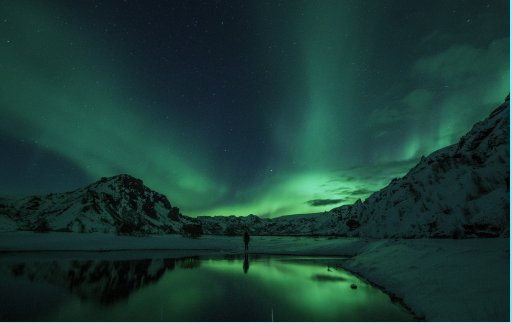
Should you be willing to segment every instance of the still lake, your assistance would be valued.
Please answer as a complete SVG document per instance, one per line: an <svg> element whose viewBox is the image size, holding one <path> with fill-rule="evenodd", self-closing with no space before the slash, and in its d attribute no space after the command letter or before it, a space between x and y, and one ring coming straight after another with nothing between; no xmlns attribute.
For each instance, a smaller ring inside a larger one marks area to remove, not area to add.
<svg viewBox="0 0 512 323"><path fill-rule="evenodd" d="M402 307L392 303L388 295L339 267L345 259L337 257L318 257L288 256L229 253L218 253L192 257L170 258L163 251L158 259L153 253L150 259L122 260L124 254L117 252L105 252L97 254L61 253L24 253L0 255L0 321L411 321L415 318Z"/></svg>

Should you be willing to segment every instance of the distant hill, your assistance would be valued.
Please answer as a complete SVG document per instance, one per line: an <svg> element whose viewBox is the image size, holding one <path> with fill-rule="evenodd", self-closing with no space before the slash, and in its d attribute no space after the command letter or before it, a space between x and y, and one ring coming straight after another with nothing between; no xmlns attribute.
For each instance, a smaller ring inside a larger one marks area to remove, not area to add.
<svg viewBox="0 0 512 323"><path fill-rule="evenodd" d="M285 215L274 218L276 220L284 221L288 221L306 218L312 218L320 215L324 213L322 212L318 213L313 213L301 214L297 214Z"/></svg>

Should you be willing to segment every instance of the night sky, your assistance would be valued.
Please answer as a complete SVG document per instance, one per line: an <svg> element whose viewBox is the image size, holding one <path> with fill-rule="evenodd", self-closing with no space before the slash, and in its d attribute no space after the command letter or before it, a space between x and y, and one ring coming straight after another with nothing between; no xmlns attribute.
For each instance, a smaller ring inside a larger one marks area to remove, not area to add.
<svg viewBox="0 0 512 323"><path fill-rule="evenodd" d="M504 100L510 89L509 1L429 1L269 0L165 1L117 0L107 1L79 0L43 1L13 0L0 3L0 194L43 194L72 191L109 176L125 173L141 179L148 187L163 194L186 215L225 215L274 217L287 214L320 212L364 198L387 185L393 178L404 176L423 156L458 141L476 122L485 118Z"/></svg>

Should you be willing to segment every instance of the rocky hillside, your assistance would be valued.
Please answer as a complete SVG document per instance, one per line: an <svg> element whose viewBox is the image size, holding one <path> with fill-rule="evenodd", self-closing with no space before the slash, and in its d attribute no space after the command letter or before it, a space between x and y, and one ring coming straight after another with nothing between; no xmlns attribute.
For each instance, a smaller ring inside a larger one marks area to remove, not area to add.
<svg viewBox="0 0 512 323"><path fill-rule="evenodd" d="M338 215L340 223L336 229L337 233L353 236L385 237L392 236L408 238L433 237L493 237L502 234L509 234L510 212L510 103L508 95L506 101L490 114L487 119L478 123L455 144L436 151L427 157L422 157L419 163L403 177L395 179L386 187L370 196L363 203L359 200L354 205L342 206L331 211Z"/></svg>
<svg viewBox="0 0 512 323"><path fill-rule="evenodd" d="M105 178L84 188L71 192L38 196L12 196L0 197L0 231L31 230L39 231L90 232L96 232L126 234L141 233L139 234L172 233L180 231L184 223L196 221L181 215L177 207L172 207L166 196L153 191L144 185L142 180L123 174L113 177Z"/></svg>

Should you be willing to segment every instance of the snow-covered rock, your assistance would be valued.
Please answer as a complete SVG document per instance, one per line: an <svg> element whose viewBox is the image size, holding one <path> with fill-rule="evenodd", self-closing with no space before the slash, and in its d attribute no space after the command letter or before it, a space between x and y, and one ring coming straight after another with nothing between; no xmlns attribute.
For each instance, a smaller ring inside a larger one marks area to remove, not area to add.
<svg viewBox="0 0 512 323"><path fill-rule="evenodd" d="M8 196L0 197L0 231L31 230L37 230L47 223L49 230L58 231L66 231L88 233L92 232L115 233L121 234L126 233L157 234L178 232L184 223L188 223L190 218L182 216L177 207L173 207L165 196L149 189L142 181L126 174L105 178L88 186L71 192L38 196Z"/></svg>
<svg viewBox="0 0 512 323"><path fill-rule="evenodd" d="M455 144L441 149L424 158L403 177L394 179L389 185L367 198L363 203L359 200L355 204L336 208L330 211L338 216L339 222L336 234L377 238L396 237L412 238L431 237L463 238L468 237L495 237L501 234L509 236L510 210L509 192L510 188L510 103L508 95L506 101L491 113L490 117L478 123Z"/></svg>

